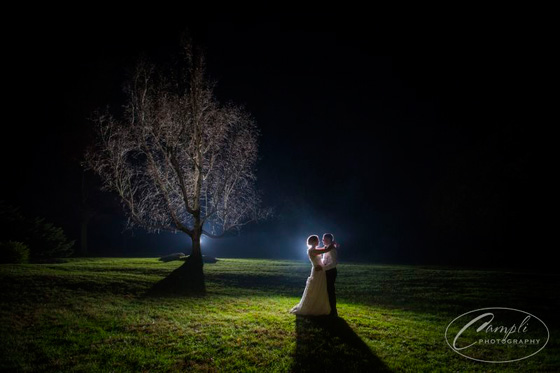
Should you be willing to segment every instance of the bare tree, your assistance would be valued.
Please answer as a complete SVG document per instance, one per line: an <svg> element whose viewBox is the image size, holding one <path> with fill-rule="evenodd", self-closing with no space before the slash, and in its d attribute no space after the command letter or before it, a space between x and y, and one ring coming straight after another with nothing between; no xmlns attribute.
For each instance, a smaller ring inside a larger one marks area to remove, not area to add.
<svg viewBox="0 0 560 373"><path fill-rule="evenodd" d="M128 97L121 119L115 118L107 109L94 115L97 131L97 142L86 151L84 164L101 176L104 190L118 193L128 216L127 228L142 227L151 232L168 231L186 233L192 239L192 253L183 267L188 266L190 272L197 272L203 279L200 241L202 234L214 238L240 228L245 224L266 218L270 211L260 208L260 197L255 188L255 174L254 169L258 151L257 144L258 130L250 114L238 105L219 103L214 94L215 83L206 78L204 54L194 48L190 39L182 38L182 68L162 74L159 69L145 58L141 58L125 88ZM202 282L198 290L204 291Z"/></svg>

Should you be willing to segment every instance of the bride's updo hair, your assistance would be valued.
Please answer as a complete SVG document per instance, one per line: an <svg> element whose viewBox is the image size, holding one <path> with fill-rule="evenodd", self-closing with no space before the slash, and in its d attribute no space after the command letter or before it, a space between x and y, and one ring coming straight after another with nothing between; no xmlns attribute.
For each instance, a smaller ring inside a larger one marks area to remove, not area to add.
<svg viewBox="0 0 560 373"><path fill-rule="evenodd" d="M312 235L308 237L307 241L307 245L310 249L311 248L313 244L318 245L319 243L319 237L316 235Z"/></svg>

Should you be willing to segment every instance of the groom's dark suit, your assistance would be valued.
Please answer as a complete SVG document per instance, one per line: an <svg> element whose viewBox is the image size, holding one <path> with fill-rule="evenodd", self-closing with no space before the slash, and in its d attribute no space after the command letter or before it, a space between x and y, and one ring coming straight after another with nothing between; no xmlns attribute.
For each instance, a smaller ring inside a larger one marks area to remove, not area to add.
<svg viewBox="0 0 560 373"><path fill-rule="evenodd" d="M329 269L325 271L327 283L327 289L331 311L330 316L338 316L336 305L335 282L337 275L336 263L337 259L337 254L332 252L337 249L335 248L329 252L322 255L324 256L329 255L333 255L333 257L327 259L334 259L334 261L331 265L327 265L327 267L335 265L334 267ZM329 248L332 244L328 246Z"/></svg>

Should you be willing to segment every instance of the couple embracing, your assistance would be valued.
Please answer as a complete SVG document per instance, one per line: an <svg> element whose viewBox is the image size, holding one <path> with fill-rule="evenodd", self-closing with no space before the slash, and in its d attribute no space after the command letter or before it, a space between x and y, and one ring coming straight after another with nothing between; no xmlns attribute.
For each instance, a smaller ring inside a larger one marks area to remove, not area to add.
<svg viewBox="0 0 560 373"><path fill-rule="evenodd" d="M323 247L318 247L319 243L319 237L315 235L308 236L307 243L308 249L307 251L308 257L312 264L311 273L307 280L305 289L302 297L299 303L288 312L298 315L328 315L334 317L338 316L336 305L335 287L334 285L337 274L337 249L339 246L334 240L334 236L329 233L323 234Z"/></svg>

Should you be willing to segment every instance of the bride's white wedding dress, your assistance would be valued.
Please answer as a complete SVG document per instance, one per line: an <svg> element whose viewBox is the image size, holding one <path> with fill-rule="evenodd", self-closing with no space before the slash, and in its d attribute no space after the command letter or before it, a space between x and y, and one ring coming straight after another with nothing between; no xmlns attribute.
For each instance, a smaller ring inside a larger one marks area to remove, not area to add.
<svg viewBox="0 0 560 373"><path fill-rule="evenodd" d="M310 253L310 249L308 249L307 254L312 264L311 273L307 280L303 295L299 303L288 312L299 315L326 315L330 313L331 309L328 296L326 274L324 270L316 271L315 266L322 266L320 254L312 256Z"/></svg>

